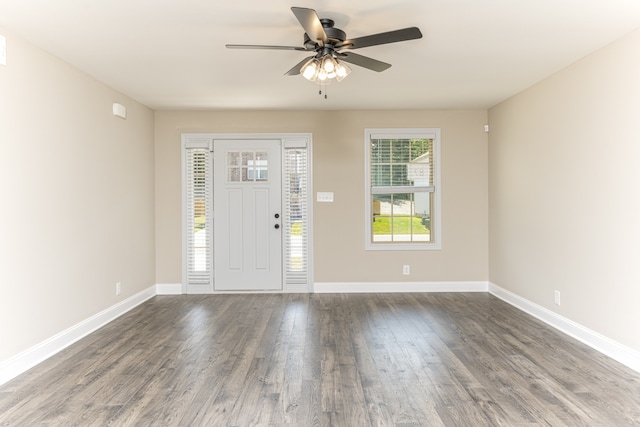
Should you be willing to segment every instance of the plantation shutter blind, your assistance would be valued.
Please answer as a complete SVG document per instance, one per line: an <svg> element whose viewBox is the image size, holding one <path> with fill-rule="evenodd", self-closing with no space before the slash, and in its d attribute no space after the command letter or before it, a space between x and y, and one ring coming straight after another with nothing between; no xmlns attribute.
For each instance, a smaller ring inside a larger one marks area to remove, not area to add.
<svg viewBox="0 0 640 427"><path fill-rule="evenodd" d="M284 265L285 269L284 276L287 284L306 284L308 280L308 267L309 214L307 210L309 194L309 171L307 147L305 142L286 142L284 146L284 184L284 197L283 201L285 224L285 260Z"/></svg>
<svg viewBox="0 0 640 427"><path fill-rule="evenodd" d="M418 138L409 136L400 138L384 134L370 134L370 172L369 181L371 188L371 194L397 194L435 191L434 180L433 139L422 136ZM427 173L419 178L415 176L417 170Z"/></svg>
<svg viewBox="0 0 640 427"><path fill-rule="evenodd" d="M212 285L213 270L212 265L213 212L212 171L212 154L209 143L205 141L195 141L187 143L185 156L186 188L186 262L187 266L186 273L187 286L196 285Z"/></svg>

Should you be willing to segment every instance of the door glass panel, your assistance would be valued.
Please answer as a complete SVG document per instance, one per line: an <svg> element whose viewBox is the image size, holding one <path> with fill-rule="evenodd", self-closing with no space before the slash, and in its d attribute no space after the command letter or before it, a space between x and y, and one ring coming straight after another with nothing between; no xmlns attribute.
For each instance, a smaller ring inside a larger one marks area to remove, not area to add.
<svg viewBox="0 0 640 427"><path fill-rule="evenodd" d="M249 164L249 162L253 161L254 157L254 152L252 151L243 151L242 154L242 166L248 166Z"/></svg>
<svg viewBox="0 0 640 427"><path fill-rule="evenodd" d="M236 151L228 151L227 154L227 178L228 182L240 182L240 153Z"/></svg>
<svg viewBox="0 0 640 427"><path fill-rule="evenodd" d="M240 180L240 173L241 169L238 167L229 167L228 170L228 182L239 182Z"/></svg>
<svg viewBox="0 0 640 427"><path fill-rule="evenodd" d="M226 163L230 166L240 166L240 153L238 152L233 151L227 153L227 160L229 161Z"/></svg>
<svg viewBox="0 0 640 427"><path fill-rule="evenodd" d="M255 152L255 160L253 165L254 169L254 173L253 178L254 176L255 181L267 181L268 175L268 156L267 152Z"/></svg>
<svg viewBox="0 0 640 427"><path fill-rule="evenodd" d="M227 154L227 178L228 182L264 182L268 181L268 153L265 151L229 151Z"/></svg>

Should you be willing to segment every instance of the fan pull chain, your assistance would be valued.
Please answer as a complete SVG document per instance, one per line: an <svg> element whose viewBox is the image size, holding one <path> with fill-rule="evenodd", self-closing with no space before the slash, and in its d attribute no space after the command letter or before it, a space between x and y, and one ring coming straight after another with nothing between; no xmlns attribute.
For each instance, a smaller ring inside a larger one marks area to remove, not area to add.
<svg viewBox="0 0 640 427"><path fill-rule="evenodd" d="M327 99L327 88L326 84L320 84L319 95L322 95L323 93L323 87L324 89L324 98Z"/></svg>

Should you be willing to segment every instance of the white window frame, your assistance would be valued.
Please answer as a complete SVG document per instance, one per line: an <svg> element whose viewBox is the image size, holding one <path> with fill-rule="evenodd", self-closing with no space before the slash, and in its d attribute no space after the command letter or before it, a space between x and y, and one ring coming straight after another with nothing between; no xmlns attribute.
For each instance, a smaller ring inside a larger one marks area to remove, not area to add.
<svg viewBox="0 0 640 427"><path fill-rule="evenodd" d="M441 133L439 128L367 128L364 133L365 177L365 250L442 250L442 243L441 228L442 224L441 207L441 162L440 157ZM381 242L372 242L372 226L373 214L372 210L373 200L373 194L371 182L371 139L396 139L398 138L425 138L433 140L433 161L434 165L433 178L433 202L430 227L431 235L431 242L395 242L391 243Z"/></svg>

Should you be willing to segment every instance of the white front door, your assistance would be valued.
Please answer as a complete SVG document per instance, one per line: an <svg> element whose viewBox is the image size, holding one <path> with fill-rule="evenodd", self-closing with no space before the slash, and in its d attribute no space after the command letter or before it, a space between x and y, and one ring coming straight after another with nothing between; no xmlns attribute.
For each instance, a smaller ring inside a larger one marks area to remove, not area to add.
<svg viewBox="0 0 640 427"><path fill-rule="evenodd" d="M214 140L214 289L219 290L282 290L281 145L281 140Z"/></svg>

